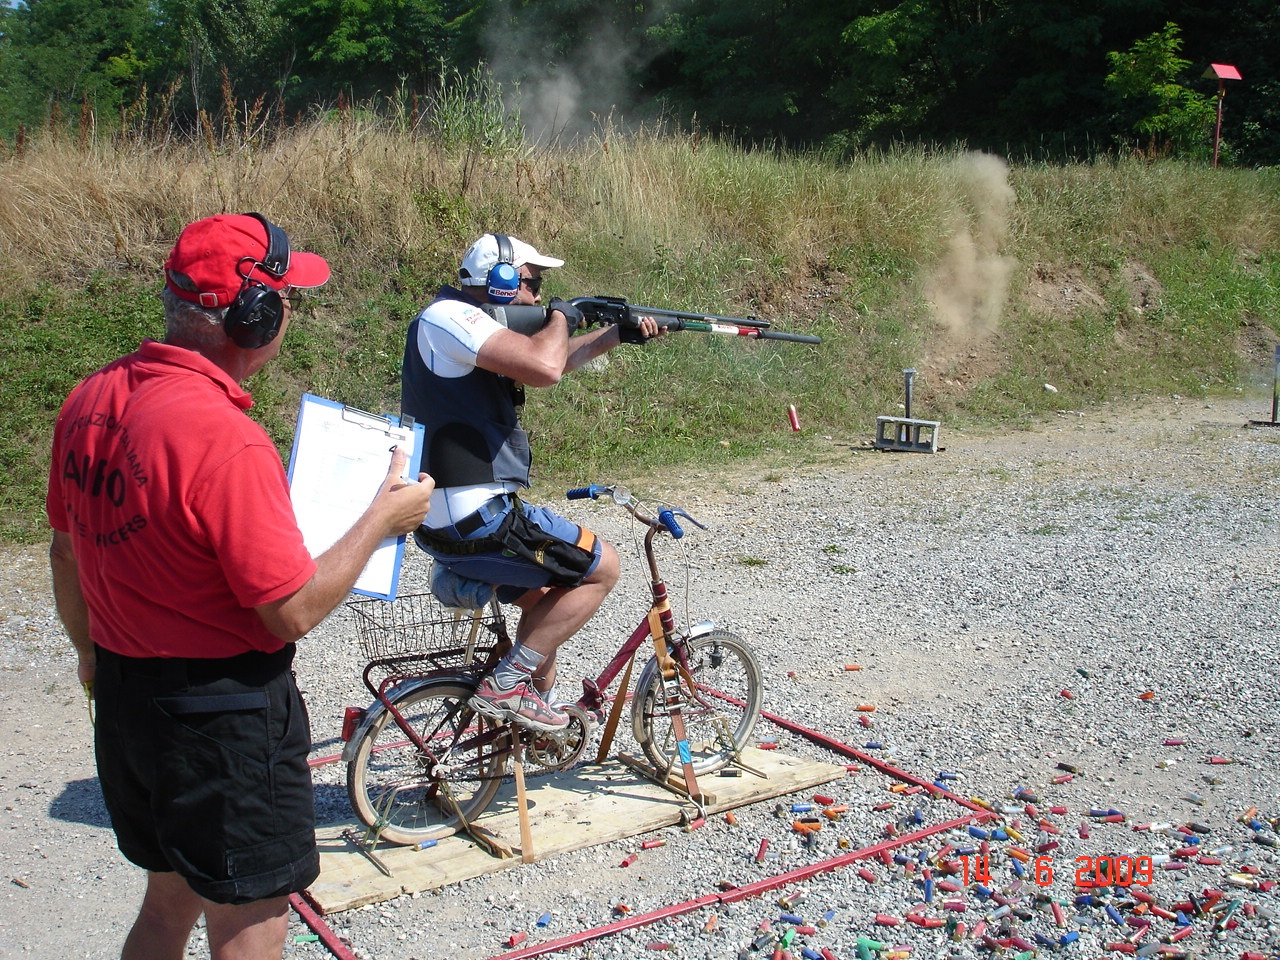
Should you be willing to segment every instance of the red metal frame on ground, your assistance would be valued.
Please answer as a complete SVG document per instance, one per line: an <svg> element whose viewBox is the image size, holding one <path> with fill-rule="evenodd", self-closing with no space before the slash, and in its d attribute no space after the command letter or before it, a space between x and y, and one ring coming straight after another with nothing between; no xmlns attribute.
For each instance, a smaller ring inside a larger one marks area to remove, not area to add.
<svg viewBox="0 0 1280 960"><path fill-rule="evenodd" d="M304 897L303 895L295 894L289 896L290 905L298 914L301 920L319 937L321 942L337 960L357 960L355 953L348 947Z"/></svg>
<svg viewBox="0 0 1280 960"><path fill-rule="evenodd" d="M834 752L866 764L893 778L928 790L932 795L945 798L969 810L968 814L939 824L748 884L670 905L642 914L632 915L614 922L517 950L495 955L488 960L525 960L566 949L600 938L706 908L748 899L819 874L836 870L931 836L997 818L992 811L821 733L766 711L761 711L761 717ZM354 955L325 922L300 896L294 895L289 900L302 919L321 939L338 960L354 960ZM311 761L315 765L340 759L335 756Z"/></svg>

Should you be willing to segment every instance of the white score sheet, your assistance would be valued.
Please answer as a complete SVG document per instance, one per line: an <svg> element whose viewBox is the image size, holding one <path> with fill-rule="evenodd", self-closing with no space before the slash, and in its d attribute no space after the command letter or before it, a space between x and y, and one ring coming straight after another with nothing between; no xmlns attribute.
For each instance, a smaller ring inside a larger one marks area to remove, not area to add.
<svg viewBox="0 0 1280 960"><path fill-rule="evenodd" d="M408 477L416 478L420 468L423 431L421 424L402 426L399 417L375 415L310 394L303 394L288 471L293 508L306 545L312 556L319 556L349 530L368 507L386 477L394 448L398 445L409 453ZM372 556L356 583L355 592L392 601L397 591L405 537L386 538Z"/></svg>

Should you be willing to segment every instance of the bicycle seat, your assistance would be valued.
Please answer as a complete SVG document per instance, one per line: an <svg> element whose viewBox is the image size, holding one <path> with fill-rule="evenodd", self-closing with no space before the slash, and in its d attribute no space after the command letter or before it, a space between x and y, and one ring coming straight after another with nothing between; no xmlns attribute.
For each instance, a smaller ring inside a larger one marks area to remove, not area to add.
<svg viewBox="0 0 1280 960"><path fill-rule="evenodd" d="M437 560L433 562L430 583L431 592L442 605L452 608L471 609L484 608L491 600L494 593L493 586L484 582L462 577Z"/></svg>

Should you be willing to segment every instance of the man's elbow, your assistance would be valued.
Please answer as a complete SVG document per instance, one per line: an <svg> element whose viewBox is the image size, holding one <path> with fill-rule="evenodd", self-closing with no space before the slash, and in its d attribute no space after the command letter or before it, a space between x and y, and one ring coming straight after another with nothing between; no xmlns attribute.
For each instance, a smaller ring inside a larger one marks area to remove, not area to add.
<svg viewBox="0 0 1280 960"><path fill-rule="evenodd" d="M529 374L525 380L526 385L537 388L554 386L559 382L564 372L564 362L558 363L547 362L538 365L529 371Z"/></svg>
<svg viewBox="0 0 1280 960"><path fill-rule="evenodd" d="M312 622L306 611L301 605L289 602L293 597L255 608L264 625L271 634L286 643L293 643L302 639L316 624Z"/></svg>

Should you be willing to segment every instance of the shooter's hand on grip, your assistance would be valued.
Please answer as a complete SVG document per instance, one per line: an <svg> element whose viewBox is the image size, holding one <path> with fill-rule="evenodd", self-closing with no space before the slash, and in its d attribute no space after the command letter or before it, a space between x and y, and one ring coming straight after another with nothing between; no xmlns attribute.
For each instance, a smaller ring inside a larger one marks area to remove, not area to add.
<svg viewBox="0 0 1280 960"><path fill-rule="evenodd" d="M553 297L547 307L547 321L552 322L553 315L557 312L562 315L566 323L570 336L587 325L587 321L582 310L573 304L558 297Z"/></svg>
<svg viewBox="0 0 1280 960"><path fill-rule="evenodd" d="M653 337L657 336L668 327L664 324L660 325L653 317L645 316L638 316L632 311L628 309L623 319L616 324L620 342L627 344L642 344Z"/></svg>

